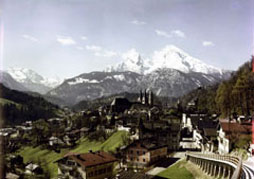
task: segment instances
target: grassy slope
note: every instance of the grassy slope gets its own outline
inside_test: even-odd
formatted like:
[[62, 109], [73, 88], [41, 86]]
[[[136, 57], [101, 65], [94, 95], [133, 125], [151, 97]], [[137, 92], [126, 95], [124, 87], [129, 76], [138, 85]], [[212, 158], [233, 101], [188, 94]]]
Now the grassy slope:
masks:
[[[54, 151], [50, 151], [45, 149], [43, 150], [38, 147], [34, 148], [30, 147], [24, 147], [19, 153], [20, 155], [24, 157], [24, 161], [25, 163], [30, 161], [37, 162], [41, 161], [44, 168], [45, 169], [50, 171], [51, 178], [56, 177], [57, 175], [57, 164], [53, 162], [59, 159], [62, 158], [63, 155], [69, 151], [65, 150], [62, 150], [61, 153], [55, 153]], [[75, 149], [71, 150], [72, 152], [76, 152], [80, 153], [83, 152], [87, 152], [90, 150], [95, 150], [114, 151], [115, 149], [123, 144], [122, 136], [124, 136], [128, 133], [124, 131], [118, 131], [105, 141], [104, 142], [94, 141], [90, 141], [86, 138], [81, 139], [80, 142]]]
[[104, 142], [96, 141], [90, 141], [86, 138], [81, 139], [81, 141], [80, 145], [75, 148], [72, 152], [77, 152], [81, 153], [82, 152], [86, 152], [90, 150], [95, 150], [93, 151], [100, 150], [109, 151], [113, 151], [118, 147], [123, 145], [123, 142], [122, 137], [126, 135], [128, 133], [124, 131], [119, 131], [115, 133], [109, 138], [105, 141]]
[[217, 177], [213, 177], [206, 174], [196, 165], [189, 161], [183, 166], [185, 166], [187, 170], [191, 172], [195, 179], [214, 179]]
[[2, 98], [0, 98], [0, 105], [10, 104], [14, 104], [18, 106], [19, 106], [21, 105], [10, 100]]
[[194, 179], [194, 178], [191, 172], [190, 172], [186, 169], [184, 165], [186, 164], [186, 161], [185, 160], [181, 160], [174, 164], [170, 167], [163, 171], [158, 174], [158, 176], [170, 179]]
[[57, 164], [53, 162], [61, 158], [64, 154], [64, 152], [58, 153], [53, 152], [55, 151], [51, 151], [46, 149], [42, 149], [39, 147], [34, 148], [32, 147], [25, 147], [18, 153], [24, 158], [24, 162], [26, 163], [31, 161], [37, 163], [41, 162], [44, 169], [48, 170], [53, 179], [57, 174]]

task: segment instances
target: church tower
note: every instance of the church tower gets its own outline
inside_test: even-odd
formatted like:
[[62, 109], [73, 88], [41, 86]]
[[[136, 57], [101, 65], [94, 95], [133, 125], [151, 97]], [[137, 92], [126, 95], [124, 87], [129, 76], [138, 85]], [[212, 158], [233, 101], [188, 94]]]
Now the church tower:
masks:
[[149, 104], [148, 103], [148, 97], [147, 90], [145, 89], [144, 102], [145, 105]]
[[142, 88], [140, 91], [139, 102], [142, 103], [143, 99], [143, 95]]
[[151, 106], [153, 106], [154, 101], [153, 97], [153, 93], [150, 89], [149, 94], [148, 104]]

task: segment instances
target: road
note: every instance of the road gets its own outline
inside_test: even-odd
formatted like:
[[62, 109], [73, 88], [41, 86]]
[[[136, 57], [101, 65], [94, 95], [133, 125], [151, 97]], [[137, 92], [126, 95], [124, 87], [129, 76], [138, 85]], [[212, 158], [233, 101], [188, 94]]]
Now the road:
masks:
[[242, 179], [254, 179], [254, 157], [249, 157], [248, 160], [244, 161], [243, 160], [243, 164], [242, 169], [243, 167], [243, 172]]

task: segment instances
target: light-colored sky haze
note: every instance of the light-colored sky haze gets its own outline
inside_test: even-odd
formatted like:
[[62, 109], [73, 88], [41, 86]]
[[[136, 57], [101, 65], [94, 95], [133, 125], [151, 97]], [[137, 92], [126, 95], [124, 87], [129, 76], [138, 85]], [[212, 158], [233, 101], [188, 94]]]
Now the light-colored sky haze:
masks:
[[134, 48], [146, 58], [151, 56], [153, 52], [161, 49], [168, 45], [174, 45], [182, 49], [191, 55], [207, 63], [221, 68], [235, 70], [241, 64], [250, 59], [253, 47], [254, 0], [131, 0], [2, 0], [1, 23], [4, 24], [4, 45], [3, 68], [14, 67], [22, 67], [31, 69], [47, 77], [58, 76], [62, 78], [67, 78], [75, 76], [81, 73], [105, 69], [109, 65], [120, 62], [122, 54]]

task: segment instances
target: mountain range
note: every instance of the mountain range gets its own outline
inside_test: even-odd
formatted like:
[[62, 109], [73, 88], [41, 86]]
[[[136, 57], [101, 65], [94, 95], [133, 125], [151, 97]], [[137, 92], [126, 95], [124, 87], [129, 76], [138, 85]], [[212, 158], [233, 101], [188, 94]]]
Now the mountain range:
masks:
[[191, 56], [182, 50], [176, 47], [171, 45], [153, 53], [153, 55], [149, 58], [145, 58], [134, 49], [133, 49], [122, 55], [122, 62], [108, 67], [103, 71], [97, 72], [84, 73], [66, 80], [62, 82], [58, 80], [52, 80], [45, 78], [31, 70], [19, 68], [12, 68], [7, 71], [24, 89], [20, 87], [18, 90], [24, 90], [25, 89], [43, 94], [49, 99], [54, 99], [54, 102], [61, 101], [59, 105], [66, 105], [71, 106], [84, 100], [87, 101], [124, 92], [137, 93], [142, 89], [150, 89], [157, 95], [163, 97], [179, 97], [200, 86], [204, 86], [213, 84], [229, 78], [231, 71], [223, 70], [206, 64], [200, 60]]
[[145, 59], [134, 49], [132, 49], [126, 53], [122, 55], [123, 61], [115, 65], [107, 67], [105, 71], [109, 72], [116, 71], [121, 72], [126, 71], [130, 71], [142, 74], [147, 74], [152, 72], [160, 68], [168, 68], [177, 70], [181, 71], [185, 73], [194, 72], [198, 72], [206, 74], [222, 74], [227, 72], [216, 67], [206, 64], [200, 60], [191, 56], [187, 53], [177, 47], [172, 45], [168, 45], [162, 49], [154, 52], [150, 58]]
[[60, 79], [46, 78], [40, 75], [34, 71], [29, 69], [17, 67], [13, 68], [9, 68], [7, 71], [8, 74], [14, 79], [21, 84], [28, 90], [35, 92], [37, 92], [41, 94], [45, 94], [52, 89], [57, 86], [62, 82]]
[[2, 71], [0, 71], [0, 81], [2, 84], [10, 89], [14, 89], [20, 91], [28, 91], [28, 89], [24, 87], [21, 83], [18, 82], [14, 79], [12, 77], [9, 73]]
[[199, 87], [213, 84], [225, 79], [229, 78], [231, 72], [208, 65], [201, 61], [189, 55], [175, 46], [167, 46], [159, 51], [155, 51], [151, 59], [144, 59], [134, 48], [122, 56], [123, 62], [107, 67], [104, 72], [97, 72], [85, 73], [67, 80], [59, 86], [48, 93], [49, 96], [58, 97], [68, 102], [68, 105], [72, 105], [83, 100], [90, 100], [123, 92], [128, 92], [137, 93], [141, 89], [151, 89], [157, 96], [174, 97], [179, 97], [194, 89]]

